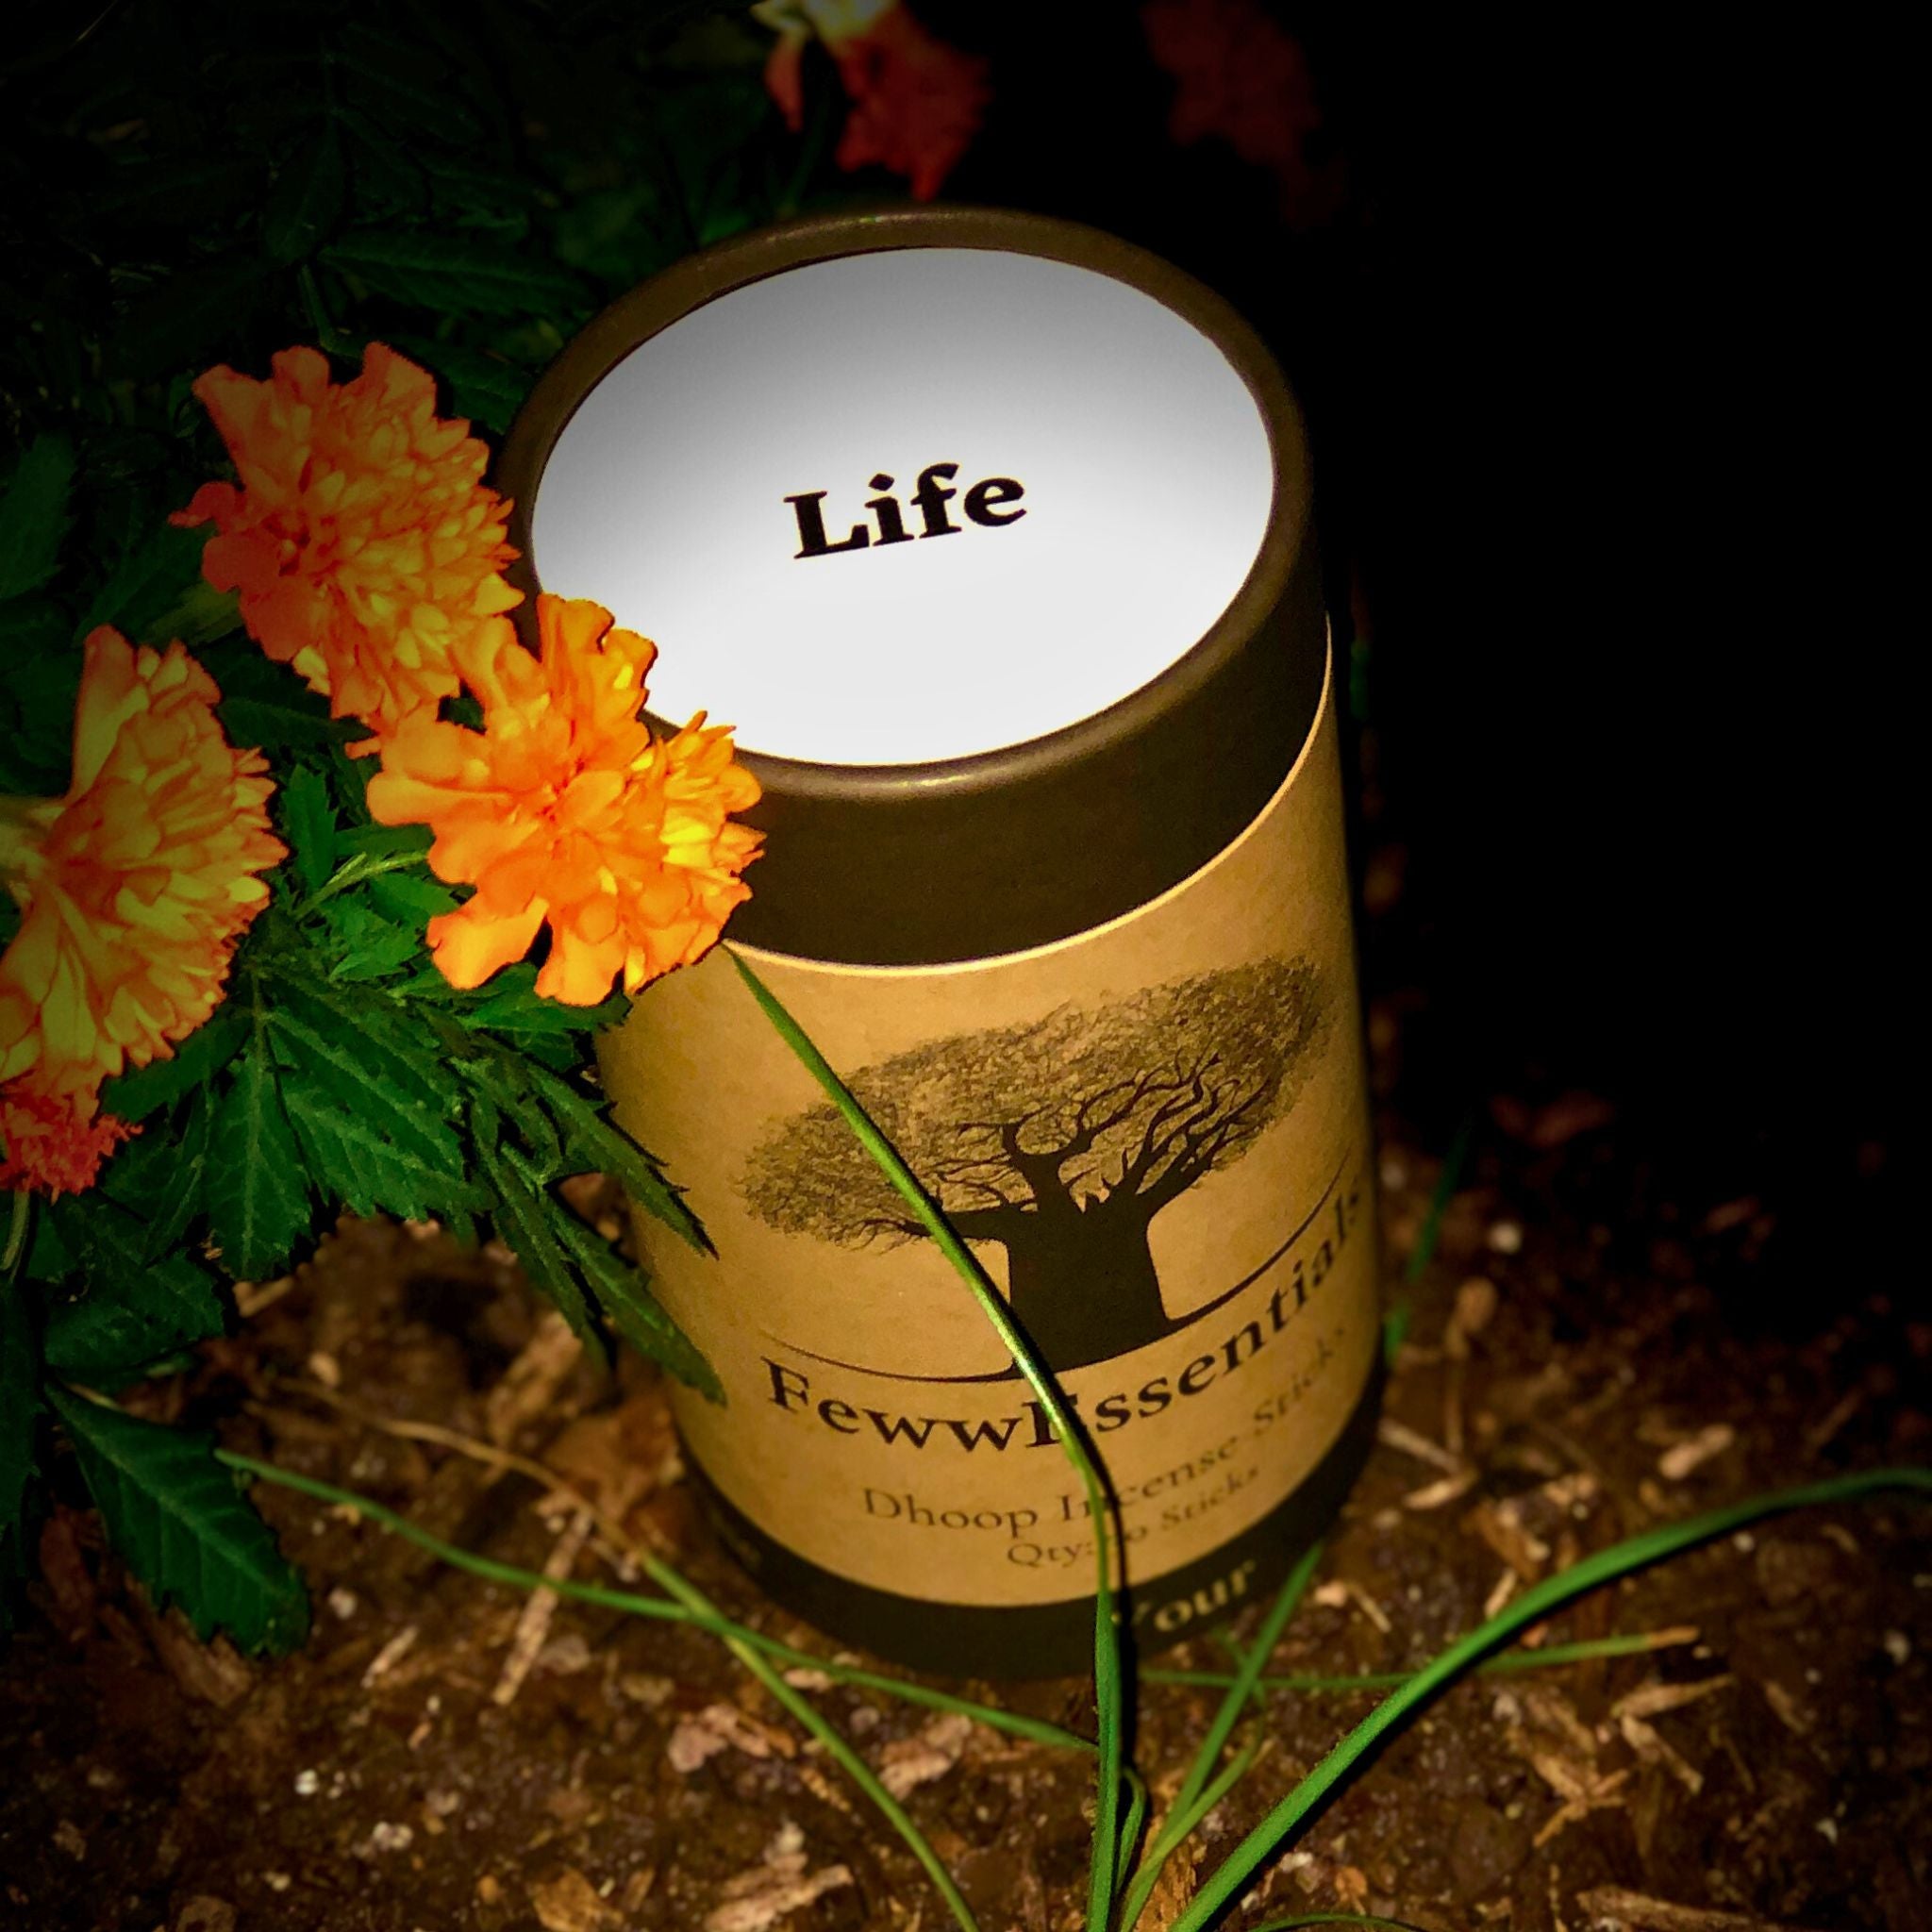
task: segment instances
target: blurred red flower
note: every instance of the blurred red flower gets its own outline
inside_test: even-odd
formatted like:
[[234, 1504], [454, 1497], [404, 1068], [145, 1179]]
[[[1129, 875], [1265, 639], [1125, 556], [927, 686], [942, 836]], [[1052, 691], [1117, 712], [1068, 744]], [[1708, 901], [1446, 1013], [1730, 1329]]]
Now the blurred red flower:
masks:
[[1311, 226], [1332, 212], [1341, 189], [1338, 170], [1309, 163], [1306, 145], [1323, 119], [1307, 57], [1299, 42], [1268, 13], [1258, 0], [1145, 0], [1141, 9], [1142, 26], [1153, 58], [1178, 83], [1170, 116], [1170, 137], [1184, 145], [1215, 136], [1227, 142], [1244, 160], [1268, 169], [1276, 178], [1283, 218], [1295, 226]]
[[765, 66], [767, 87], [795, 134], [804, 123], [802, 70], [805, 46], [817, 37], [832, 55], [851, 108], [834, 159], [846, 172], [875, 164], [907, 178], [916, 200], [931, 200], [970, 144], [989, 102], [988, 63], [936, 40], [899, 0], [760, 0], [753, 14], [780, 34]]

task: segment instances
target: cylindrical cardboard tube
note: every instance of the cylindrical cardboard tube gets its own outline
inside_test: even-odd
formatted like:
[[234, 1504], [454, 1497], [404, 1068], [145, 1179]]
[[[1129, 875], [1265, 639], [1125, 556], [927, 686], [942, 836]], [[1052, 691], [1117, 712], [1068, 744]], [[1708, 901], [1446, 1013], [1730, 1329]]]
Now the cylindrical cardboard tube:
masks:
[[[737, 727], [769, 841], [729, 936], [828, 1055], [978, 1255], [1074, 1401], [1117, 1498], [1133, 1629], [1150, 1649], [1252, 1601], [1322, 1531], [1368, 1451], [1379, 1364], [1373, 1158], [1355, 974], [1335, 713], [1299, 410], [1259, 340], [1208, 290], [1138, 248], [1075, 225], [993, 210], [924, 208], [807, 221], [741, 238], [677, 265], [596, 318], [538, 385], [505, 452], [525, 588], [594, 598], [660, 644], [651, 710], [675, 724], [700, 706]], [[727, 1404], [676, 1392], [684, 1441], [724, 1538], [772, 1591], [827, 1630], [909, 1662], [958, 1674], [1036, 1674], [1082, 1667], [1091, 1641], [1092, 1530], [1078, 1483], [1043, 1415], [969, 1294], [717, 955], [648, 988], [599, 1052], [618, 1119], [666, 1164], [717, 1248], [702, 1257], [641, 1216], [637, 1232], [661, 1298], [717, 1367]]]

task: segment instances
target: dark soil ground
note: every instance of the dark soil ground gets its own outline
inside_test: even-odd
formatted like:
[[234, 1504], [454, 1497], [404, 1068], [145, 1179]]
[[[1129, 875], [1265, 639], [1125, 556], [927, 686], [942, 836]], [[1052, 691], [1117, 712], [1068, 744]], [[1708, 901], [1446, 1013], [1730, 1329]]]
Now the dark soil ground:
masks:
[[[0, 1669], [0, 1922], [32, 1928], [479, 1928], [479, 1932], [937, 1926], [944, 1916], [906, 1852], [749, 1678], [705, 1638], [562, 1604], [532, 1621], [527, 1603], [296, 1495], [261, 1498], [313, 1584], [318, 1627], [304, 1655], [253, 1666], [145, 1610], [76, 1512], [48, 1529], [40, 1611]], [[1902, 1499], [1780, 1518], [1591, 1598], [1549, 1626], [1551, 1641], [1625, 1630], [1671, 1637], [1653, 1654], [1462, 1684], [1368, 1764], [1230, 1923], [1335, 1906], [1398, 1913], [1424, 1927], [1923, 1927], [1932, 1916], [1932, 1511]], [[1809, 1335], [1740, 1333], [1734, 1311], [1772, 1210], [1757, 1201], [1645, 1205], [1611, 1126], [1574, 1099], [1526, 1124], [1551, 1150], [1503, 1139], [1451, 1205], [1390, 1391], [1384, 1439], [1280, 1656], [1282, 1670], [1384, 1670], [1423, 1662], [1504, 1590], [1650, 1524], [1844, 1468], [1927, 1458], [1924, 1387], [1932, 1331], [1883, 1299], [1823, 1303]], [[459, 1438], [540, 1459], [748, 1620], [810, 1645], [819, 1640], [758, 1602], [696, 1518], [656, 1381], [634, 1364], [611, 1382], [578, 1360], [507, 1264], [399, 1228], [347, 1226], [294, 1281], [267, 1288], [240, 1337], [153, 1395], [160, 1409], [217, 1419], [230, 1442], [376, 1497], [478, 1552], [608, 1577], [620, 1556], [537, 1480], [465, 1455]], [[990, 1929], [1074, 1924], [1086, 1843], [1078, 1763], [872, 1696], [830, 1689], [819, 1700], [877, 1764], [899, 1766], [913, 1807]], [[1361, 1696], [1277, 1696], [1257, 1769], [1208, 1821], [1203, 1870], [1367, 1707]], [[1139, 1759], [1170, 1790], [1211, 1711], [1210, 1693], [1152, 1687], [1140, 1709]], [[1391, 1269], [1414, 1244], [1437, 1169], [1391, 1130], [1384, 1143], [1385, 1212]], [[990, 1691], [1075, 1726], [1089, 1721], [1083, 1687], [1070, 1682]]]
[[[301, 1656], [254, 1665], [147, 1609], [76, 1509], [51, 1521], [32, 1619], [0, 1665], [0, 1924], [46, 1932], [936, 1932], [947, 1916], [907, 1851], [759, 1686], [704, 1636], [490, 1586], [328, 1507], [277, 1490], [259, 1499], [313, 1585], [317, 1628]], [[1441, 1165], [1385, 1103], [1382, 1203], [1390, 1297], [1414, 1296], [1378, 1446], [1276, 1667], [1336, 1674], [1417, 1666], [1514, 1589], [1639, 1529], [1768, 1490], [1874, 1464], [1932, 1461], [1932, 1320], [1844, 1273], [1795, 1301], [1777, 1262], [1781, 1202], [1664, 1188], [1640, 1137], [1586, 1093], [1491, 1104], [1421, 1279], [1404, 1287]], [[1364, 1766], [1226, 1923], [1341, 1907], [1392, 1914], [1428, 1932], [1920, 1928], [1932, 1923], [1932, 1508], [1890, 1497], [1780, 1517], [1590, 1597], [1534, 1635], [1541, 1641], [1656, 1632], [1650, 1653], [1459, 1684]], [[626, 1560], [608, 1529], [662, 1550], [735, 1615], [810, 1647], [830, 1646], [758, 1598], [698, 1518], [653, 1372], [632, 1360], [612, 1379], [586, 1363], [504, 1256], [463, 1257], [435, 1230], [347, 1224], [297, 1276], [252, 1291], [239, 1335], [144, 1397], [152, 1412], [212, 1423], [230, 1444], [371, 1495], [475, 1552], [608, 1581]], [[815, 1700], [898, 1785], [990, 1932], [1052, 1932], [1079, 1924], [1087, 1830], [1081, 1762], [872, 1694], [814, 1686]], [[1263, 1752], [1142, 1921], [1157, 1932], [1267, 1807], [1370, 1706], [1361, 1693], [1274, 1696]], [[1135, 1750], [1158, 1794], [1172, 1794], [1213, 1709], [1213, 1692], [1147, 1686]], [[1069, 1681], [976, 1691], [1077, 1727], [1091, 1723], [1084, 1686]], [[1399, 1093], [1406, 1002], [1378, 1004], [1372, 1027], [1385, 1100]], [[1203, 1639], [1165, 1661], [1212, 1668], [1224, 1654]]]

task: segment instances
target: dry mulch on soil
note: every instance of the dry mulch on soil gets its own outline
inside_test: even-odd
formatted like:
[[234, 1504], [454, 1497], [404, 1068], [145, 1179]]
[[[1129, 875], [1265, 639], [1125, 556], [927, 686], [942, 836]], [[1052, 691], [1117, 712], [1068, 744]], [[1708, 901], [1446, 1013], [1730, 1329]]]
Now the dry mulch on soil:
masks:
[[[255, 1665], [151, 1612], [103, 1551], [91, 1517], [63, 1508], [47, 1527], [34, 1616], [0, 1664], [0, 1923], [130, 1932], [931, 1932], [948, 1920], [904, 1847], [757, 1685], [703, 1636], [491, 1587], [304, 1497], [264, 1491], [262, 1506], [312, 1583], [317, 1630], [303, 1655]], [[1431, 1932], [1629, 1926], [1641, 1932], [1905, 1931], [1932, 1922], [1932, 1510], [1890, 1498], [1774, 1520], [1585, 1600], [1548, 1627], [1547, 1640], [1655, 1631], [1653, 1653], [1458, 1685], [1373, 1758], [1227, 1923], [1326, 1907], [1390, 1912]], [[1743, 1319], [1775, 1205], [1654, 1203], [1601, 1109], [1575, 1096], [1507, 1126], [1448, 1210], [1390, 1388], [1382, 1439], [1275, 1668], [1337, 1673], [1415, 1667], [1522, 1585], [1646, 1525], [1853, 1467], [1928, 1460], [1932, 1326], [1881, 1298], [1822, 1304], [1801, 1332]], [[144, 1397], [152, 1413], [217, 1422], [229, 1444], [374, 1496], [474, 1551], [607, 1581], [624, 1566], [620, 1538], [661, 1548], [733, 1614], [810, 1648], [824, 1641], [758, 1599], [697, 1519], [658, 1381], [642, 1364], [596, 1373], [502, 1256], [464, 1257], [433, 1230], [347, 1224], [296, 1277], [255, 1291], [243, 1332]], [[903, 1793], [990, 1932], [1051, 1932], [1079, 1924], [1086, 1853], [1084, 1767], [1061, 1755], [867, 1693], [814, 1686], [816, 1698]], [[1203, 1874], [1369, 1705], [1358, 1695], [1275, 1697], [1262, 1757], [1165, 1883], [1146, 1924], [1164, 1927]], [[1214, 1692], [1150, 1687], [1140, 1710], [1137, 1757], [1171, 1794], [1213, 1709]], [[1390, 1273], [1417, 1241], [1437, 1168], [1385, 1122], [1383, 1213]], [[1085, 1688], [1067, 1681], [983, 1693], [1078, 1728], [1091, 1722]], [[544, 1464], [559, 1486], [480, 1457], [493, 1448]], [[1200, 1640], [1164, 1660], [1214, 1669], [1224, 1654]]]

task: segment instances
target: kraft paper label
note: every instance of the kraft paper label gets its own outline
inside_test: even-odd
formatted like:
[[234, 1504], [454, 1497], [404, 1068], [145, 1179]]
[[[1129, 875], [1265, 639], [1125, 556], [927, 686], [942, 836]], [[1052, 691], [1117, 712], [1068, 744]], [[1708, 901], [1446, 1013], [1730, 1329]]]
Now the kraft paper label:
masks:
[[[1335, 720], [1326, 695], [1315, 731], [1291, 774], [1240, 840], [1166, 895], [1107, 925], [1036, 951], [934, 969], [866, 970], [742, 949], [934, 1192], [1057, 1372], [1103, 1456], [1122, 1506], [1128, 1581], [1141, 1585], [1209, 1554], [1276, 1508], [1329, 1449], [1363, 1391], [1378, 1346], [1374, 1174], [1354, 969]], [[649, 989], [601, 1053], [618, 1120], [664, 1163], [717, 1247], [707, 1258], [642, 1214], [637, 1228], [658, 1295], [716, 1366], [727, 1407], [677, 1388], [673, 1398], [689, 1450], [729, 1501], [780, 1544], [852, 1581], [920, 1599], [984, 1607], [1052, 1604], [1091, 1593], [1094, 1546], [1081, 1486], [1044, 1415], [972, 1296], [756, 1006], [727, 959], [717, 953]]]

